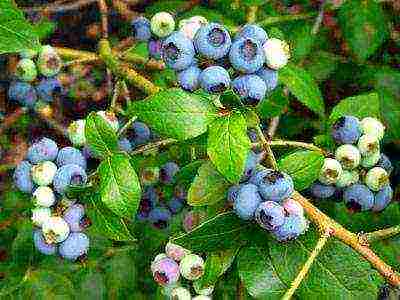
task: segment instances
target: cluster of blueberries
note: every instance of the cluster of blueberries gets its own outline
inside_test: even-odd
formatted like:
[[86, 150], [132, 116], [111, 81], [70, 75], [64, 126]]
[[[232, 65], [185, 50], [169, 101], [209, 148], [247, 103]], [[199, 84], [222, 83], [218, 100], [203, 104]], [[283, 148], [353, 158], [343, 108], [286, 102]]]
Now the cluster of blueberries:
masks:
[[259, 164], [263, 161], [264, 152], [257, 153], [250, 150], [247, 160], [244, 174], [240, 184], [231, 186], [228, 192], [228, 200], [232, 202], [234, 210], [241, 219], [248, 220], [255, 220], [262, 228], [267, 230], [272, 233], [277, 240], [282, 242], [291, 240], [296, 238], [307, 230], [308, 226], [308, 221], [306, 220], [302, 206], [290, 197], [294, 191], [294, 185], [291, 177], [287, 174], [279, 171], [266, 168]]
[[165, 12], [161, 12], [154, 15], [150, 21], [144, 17], [140, 17], [132, 21], [134, 37], [138, 40], [147, 42], [150, 56], [164, 61], [166, 65], [176, 71], [179, 84], [184, 90], [195, 91], [201, 87], [206, 93], [217, 94], [222, 93], [231, 87], [242, 100], [244, 104], [256, 104], [265, 98], [265, 95], [277, 86], [278, 76], [277, 70], [287, 64], [289, 57], [289, 47], [284, 41], [274, 38], [269, 38], [264, 29], [254, 24], [248, 24], [240, 28], [233, 39], [227, 29], [221, 24], [209, 22], [202, 16], [195, 16], [188, 19], [181, 20], [175, 32], [175, 22], [173, 16]]
[[[165, 253], [162, 253], [156, 256], [151, 264], [151, 269], [155, 282], [164, 287], [164, 294], [170, 299], [191, 300], [211, 300], [210, 295], [213, 293], [214, 287], [212, 286], [205, 288], [199, 286], [198, 281], [203, 276], [205, 268], [205, 264], [203, 258], [178, 245], [168, 242], [165, 248]], [[193, 283], [193, 288], [197, 296], [192, 298], [190, 289], [183, 287], [180, 283], [181, 278], [185, 279], [188, 284]]]
[[48, 45], [45, 46], [42, 46], [41, 50], [37, 53], [34, 51], [25, 51], [20, 54], [21, 58], [16, 66], [15, 75], [15, 79], [10, 84], [8, 91], [8, 98], [13, 101], [17, 102], [21, 105], [33, 109], [39, 103], [52, 103], [55, 94], [61, 94], [63, 90], [62, 86], [56, 75], [60, 72], [62, 65], [62, 61], [54, 48]]
[[320, 199], [333, 199], [336, 201], [343, 199], [346, 206], [350, 211], [355, 212], [371, 210], [375, 212], [381, 211], [391, 202], [393, 195], [393, 191], [390, 185], [390, 175], [393, 169], [392, 165], [388, 157], [380, 151], [380, 142], [384, 136], [385, 126], [378, 120], [371, 117], [367, 117], [361, 120], [353, 116], [343, 116], [334, 123], [331, 134], [336, 143], [340, 145], [336, 150], [334, 158], [325, 158], [324, 162], [319, 175], [319, 180], [312, 185], [310, 191], [313, 196]]
[[179, 172], [179, 166], [174, 162], [171, 161], [164, 164], [161, 168], [157, 167], [147, 167], [142, 170], [140, 174], [141, 182], [144, 186], [144, 190], [137, 215], [137, 219], [141, 221], [149, 221], [155, 228], [162, 229], [167, 228], [172, 217], [180, 212], [184, 207], [187, 196], [187, 192], [185, 188], [178, 184], [174, 185], [174, 176]]
[[86, 167], [86, 160], [80, 150], [72, 147], [66, 147], [59, 149], [55, 141], [48, 138], [43, 137], [29, 147], [26, 158], [16, 168], [14, 174], [14, 181], [17, 188], [23, 192], [32, 194], [32, 200], [35, 206], [32, 210], [32, 221], [35, 226], [33, 237], [35, 247], [42, 253], [48, 255], [53, 255], [58, 252], [61, 257], [71, 260], [75, 260], [85, 255], [89, 247], [89, 237], [83, 231], [89, 223], [85, 216], [85, 211], [82, 205], [65, 197], [66, 189], [71, 185], [81, 185], [87, 182]]

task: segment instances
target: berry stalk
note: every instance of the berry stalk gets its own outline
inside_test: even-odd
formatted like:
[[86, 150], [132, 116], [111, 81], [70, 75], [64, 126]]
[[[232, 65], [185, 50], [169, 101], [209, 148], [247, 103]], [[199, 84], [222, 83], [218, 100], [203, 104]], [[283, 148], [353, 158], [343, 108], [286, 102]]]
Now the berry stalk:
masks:
[[368, 233], [361, 235], [361, 239], [369, 243], [370, 243], [381, 240], [390, 238], [396, 235], [400, 234], [400, 225], [397, 225], [392, 227]]

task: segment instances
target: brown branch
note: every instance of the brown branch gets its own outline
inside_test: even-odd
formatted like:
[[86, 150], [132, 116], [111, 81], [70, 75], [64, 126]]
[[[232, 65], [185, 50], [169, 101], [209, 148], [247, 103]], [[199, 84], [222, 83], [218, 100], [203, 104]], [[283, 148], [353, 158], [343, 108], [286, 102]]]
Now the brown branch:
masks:
[[133, 11], [129, 8], [129, 5], [124, 2], [120, 0], [113, 0], [112, 3], [113, 7], [123, 19], [127, 21], [131, 21], [139, 15], [139, 14]]
[[277, 115], [276, 117], [272, 118], [269, 125], [268, 129], [267, 134], [270, 139], [272, 139], [276, 132], [279, 125], [280, 119], [279, 115], [278, 117]]
[[400, 225], [397, 225], [392, 227], [363, 234], [360, 235], [360, 239], [365, 242], [370, 243], [381, 240], [390, 238], [399, 234], [400, 234]]
[[51, 13], [55, 13], [67, 11], [72, 10], [78, 10], [82, 8], [83, 7], [88, 6], [96, 2], [98, 0], [78, 0], [71, 3], [67, 3], [65, 4], [60, 1], [57, 1], [53, 3], [46, 5], [34, 7], [21, 8], [26, 12], [36, 12]]
[[5, 117], [0, 126], [0, 135], [2, 135], [5, 130], [6, 130], [19, 119], [22, 115], [26, 113], [27, 109], [22, 107], [19, 107], [12, 113]]
[[172, 144], [177, 142], [177, 140], [169, 138], [170, 139], [161, 140], [148, 144], [142, 146], [130, 152], [130, 155], [135, 155], [139, 154], [155, 149]]

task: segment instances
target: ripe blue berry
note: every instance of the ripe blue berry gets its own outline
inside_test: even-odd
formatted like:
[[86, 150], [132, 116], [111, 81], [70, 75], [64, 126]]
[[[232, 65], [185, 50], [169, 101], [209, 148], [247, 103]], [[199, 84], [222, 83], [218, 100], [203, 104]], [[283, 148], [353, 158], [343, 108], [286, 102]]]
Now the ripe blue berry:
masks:
[[79, 149], [78, 149], [71, 147], [65, 147], [61, 149], [60, 150], [57, 157], [56, 162], [59, 168], [60, 167], [70, 164], [74, 164], [80, 166], [84, 169], [86, 170], [87, 163], [85, 158]]
[[171, 213], [167, 208], [163, 207], [157, 207], [150, 211], [148, 218], [149, 220], [153, 225], [154, 226], [159, 229], [163, 229], [167, 227], [171, 218]]
[[304, 216], [294, 215], [289, 215], [285, 217], [285, 219], [283, 225], [279, 227], [275, 230], [272, 232], [276, 239], [281, 242], [285, 242], [291, 240], [292, 240], [298, 237], [306, 231], [308, 227], [308, 222], [305, 218]]
[[27, 158], [31, 163], [36, 164], [37, 164], [44, 161], [51, 161], [55, 160], [58, 154], [58, 147], [56, 143], [52, 140], [48, 138], [44, 137], [30, 146], [27, 153]]
[[244, 76], [240, 76], [236, 78], [232, 82], [232, 87], [234, 91], [244, 102], [244, 104], [256, 105], [262, 100], [264, 99], [267, 89], [265, 83], [259, 76], [255, 75], [246, 75]]
[[62, 195], [65, 193], [67, 188], [72, 185], [81, 185], [85, 184], [87, 180], [87, 176], [85, 170], [81, 166], [72, 164], [65, 165], [58, 169], [54, 177], [53, 183], [55, 191]]
[[175, 32], [166, 38], [162, 44], [162, 57], [167, 66], [175, 70], [183, 70], [189, 67], [193, 63], [194, 59], [195, 52], [193, 42], [185, 36], [180, 32]]
[[162, 41], [158, 39], [150, 39], [148, 42], [148, 46], [149, 56], [155, 59], [159, 60], [161, 59]]
[[149, 128], [146, 124], [142, 122], [137, 121], [133, 123], [132, 128], [132, 135], [130, 136], [132, 144], [136, 146], [144, 144], [149, 141], [151, 136], [151, 132]]
[[57, 78], [53, 77], [49, 78], [44, 78], [40, 81], [36, 87], [38, 98], [41, 100], [49, 103], [54, 101], [53, 100], [55, 95], [60, 95], [62, 92], [62, 86], [60, 82]]
[[36, 66], [33, 60], [26, 58], [25, 59], [21, 59], [18, 63], [16, 67], [16, 74], [15, 74], [18, 79], [23, 81], [30, 82], [35, 80], [37, 76], [37, 73]]
[[174, 197], [168, 201], [167, 205], [172, 214], [176, 214], [180, 212], [182, 209], [184, 205], [184, 201], [180, 198]]
[[138, 17], [133, 20], [131, 24], [133, 35], [134, 38], [139, 41], [148, 41], [151, 37], [150, 21], [147, 18], [143, 17]]
[[270, 92], [274, 90], [278, 84], [278, 72], [275, 70], [270, 69], [266, 67], [261, 67], [256, 73], [256, 75], [260, 77], [264, 82], [265, 83], [267, 92]]
[[344, 190], [343, 197], [346, 207], [350, 210], [354, 212], [364, 211], [369, 210], [373, 207], [374, 201], [374, 196], [372, 192], [368, 188], [368, 187], [362, 184], [355, 184], [348, 187]]
[[14, 182], [17, 188], [21, 191], [25, 193], [32, 193], [33, 189], [33, 183], [32, 179], [31, 174], [32, 165], [28, 162], [26, 161], [22, 161], [16, 168], [13, 176]]
[[45, 238], [44, 240], [43, 234], [41, 230], [34, 230], [33, 235], [33, 239], [34, 245], [39, 252], [46, 255], [53, 255], [55, 254], [57, 250], [57, 246], [53, 244], [50, 244], [46, 243]]
[[379, 191], [375, 194], [374, 204], [372, 208], [372, 211], [377, 212], [384, 210], [393, 198], [393, 191], [390, 185], [386, 185]]
[[37, 101], [37, 94], [35, 88], [29, 83], [27, 82], [15, 81], [10, 84], [8, 92], [8, 96], [10, 100], [16, 101], [20, 104], [27, 107], [32, 108], [34, 107]]
[[255, 218], [258, 224], [263, 228], [269, 230], [273, 230], [282, 225], [283, 225], [285, 217], [285, 212], [283, 207], [277, 203], [272, 201], [266, 201], [261, 203], [258, 207], [255, 212]]
[[362, 133], [361, 124], [358, 118], [351, 116], [343, 116], [338, 119], [333, 125], [331, 133], [334, 140], [339, 144], [353, 144], [357, 143], [357, 142], [360, 137]]
[[265, 200], [269, 200], [277, 202], [281, 202], [285, 199], [289, 198], [292, 194], [294, 190], [294, 186], [292, 178], [288, 174], [270, 169], [264, 169], [257, 172], [251, 177], [249, 182], [254, 184], [258, 186], [260, 194]]
[[174, 162], [168, 162], [160, 168], [160, 181], [165, 184], [169, 184], [173, 183], [174, 177], [178, 172], [179, 170], [179, 166]]
[[249, 38], [240, 38], [232, 43], [232, 46], [229, 53], [229, 58], [232, 65], [235, 69], [241, 72], [249, 74], [255, 72], [261, 68], [265, 61], [264, 53], [261, 44], [256, 40]]
[[228, 72], [223, 68], [219, 66], [211, 66], [203, 70], [200, 75], [200, 84], [203, 89], [207, 92], [212, 94], [217, 93], [221, 93], [225, 91], [230, 85], [230, 77]]
[[237, 193], [233, 206], [236, 213], [241, 219], [248, 220], [253, 219], [255, 211], [262, 201], [262, 199], [258, 191], [258, 187], [255, 185], [250, 183], [241, 185]]
[[312, 195], [317, 198], [320, 199], [326, 199], [331, 197], [335, 194], [336, 188], [334, 185], [326, 185], [319, 182], [314, 182], [310, 189]]
[[231, 46], [231, 38], [228, 32], [225, 27], [219, 24], [215, 23], [209, 23], [209, 24], [202, 26], [197, 32], [194, 38], [194, 42], [196, 49], [200, 55], [206, 58], [217, 60], [227, 55]]
[[58, 54], [54, 48], [48, 45], [47, 46], [43, 46], [40, 52], [38, 57], [37, 64], [39, 70], [41, 74], [47, 77], [51, 77], [57, 75], [61, 69], [62, 65], [62, 63], [61, 59]]
[[60, 256], [66, 259], [74, 261], [80, 257], [86, 255], [89, 249], [89, 239], [87, 235], [83, 233], [79, 232], [72, 232], [65, 241], [60, 244], [59, 249]]
[[188, 91], [194, 91], [198, 89], [199, 87], [199, 78], [201, 73], [201, 69], [196, 66], [190, 66], [190, 67], [178, 73], [177, 78], [178, 78], [178, 82], [181, 88]]
[[166, 286], [174, 284], [178, 281], [180, 276], [179, 267], [177, 263], [173, 260], [172, 259], [167, 257], [162, 257], [164, 258], [160, 258], [157, 260], [153, 261], [151, 268], [153, 276], [155, 282], [163, 286]]
[[69, 225], [71, 233], [72, 232], [79, 232], [83, 230], [84, 229], [81, 225], [82, 218], [83, 218], [85, 214], [85, 210], [82, 204], [72, 204], [64, 213], [63, 218], [68, 225]]
[[237, 39], [242, 38], [251, 38], [256, 40], [262, 45], [267, 41], [268, 37], [268, 36], [264, 29], [257, 25], [253, 24], [247, 24], [240, 28], [240, 29], [235, 38]]
[[122, 151], [128, 152], [128, 153], [132, 151], [132, 147], [131, 143], [128, 138], [124, 137], [119, 139], [118, 144], [119, 149]]
[[235, 185], [231, 186], [228, 190], [227, 195], [227, 200], [232, 203], [234, 203], [238, 193], [239, 189], [240, 189], [240, 185]]
[[292, 214], [302, 216], [304, 215], [304, 210], [302, 206], [296, 200], [289, 198], [285, 200], [284, 200], [282, 204], [283, 207], [285, 211], [285, 213], [290, 215]]
[[147, 187], [146, 187], [141, 199], [138, 210], [137, 217], [140, 220], [145, 220], [148, 218], [150, 211], [152, 211], [156, 205], [158, 201], [158, 194], [154, 187], [150, 186], [149, 186]]
[[257, 165], [261, 163], [264, 158], [265, 154], [265, 152], [259, 152], [257, 153], [252, 150], [250, 150], [247, 157], [244, 172], [241, 181], [245, 181], [249, 179], [255, 173]]
[[393, 169], [392, 163], [391, 162], [387, 155], [386, 155], [382, 153], [376, 165], [378, 167], [380, 167], [384, 169], [388, 174], [389, 176], [392, 173]]

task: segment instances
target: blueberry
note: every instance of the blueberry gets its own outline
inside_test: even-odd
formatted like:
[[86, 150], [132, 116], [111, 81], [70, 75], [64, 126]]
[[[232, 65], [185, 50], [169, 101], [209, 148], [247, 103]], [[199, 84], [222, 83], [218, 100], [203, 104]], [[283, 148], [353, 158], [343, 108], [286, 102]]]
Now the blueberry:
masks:
[[62, 92], [63, 88], [60, 82], [57, 78], [51, 77], [53, 78], [44, 78], [40, 81], [36, 87], [38, 98], [43, 101], [48, 102], [48, 103], [53, 102], [54, 96], [60, 95]]
[[232, 43], [232, 46], [229, 53], [229, 58], [232, 65], [236, 70], [247, 74], [255, 72], [261, 68], [265, 61], [265, 58], [262, 46], [258, 41], [250, 38], [240, 38]]
[[387, 155], [386, 155], [382, 153], [380, 156], [379, 160], [376, 165], [378, 167], [380, 167], [386, 170], [386, 172], [390, 175], [392, 173], [393, 169], [392, 163], [391, 162]]
[[207, 92], [212, 94], [217, 93], [221, 93], [225, 91], [230, 85], [230, 77], [228, 72], [223, 68], [219, 66], [211, 66], [203, 70], [200, 75], [200, 84], [203, 89]]
[[145, 220], [148, 218], [150, 211], [152, 211], [156, 205], [158, 201], [158, 194], [154, 187], [150, 186], [149, 186], [147, 187], [146, 187], [141, 199], [138, 210], [137, 217], [140, 220]]
[[85, 170], [81, 166], [73, 164], [69, 164], [63, 166], [57, 170], [53, 182], [54, 188], [59, 194], [63, 195], [66, 191], [67, 188], [71, 185], [81, 185], [85, 184], [87, 180], [87, 176]]
[[32, 108], [34, 107], [37, 101], [37, 95], [36, 91], [32, 85], [30, 83], [18, 81], [15, 81], [10, 84], [8, 92], [8, 96], [10, 100], [16, 101], [20, 104], [27, 107]]
[[165, 184], [172, 184], [174, 179], [174, 176], [178, 173], [180, 168], [179, 167], [175, 162], [168, 162], [160, 168], [160, 181]]
[[166, 37], [172, 33], [175, 27], [175, 23], [174, 19], [172, 15], [166, 12], [159, 12], [152, 17], [150, 21], [151, 31], [158, 37], [162, 38]]
[[31, 82], [35, 80], [37, 76], [37, 73], [36, 66], [33, 60], [26, 58], [24, 58], [19, 61], [16, 67], [16, 77], [20, 80], [28, 82]]
[[248, 129], [247, 132], [247, 134], [249, 138], [252, 143], [256, 143], [258, 141], [258, 137], [257, 133], [255, 129]]
[[55, 160], [58, 154], [58, 147], [56, 143], [52, 140], [48, 138], [44, 137], [39, 140], [39, 141], [34, 143], [33, 145], [29, 147], [27, 154], [27, 159], [33, 164], [37, 164], [44, 161], [51, 161]]
[[227, 195], [227, 200], [232, 203], [234, 203], [237, 196], [239, 190], [241, 186], [239, 185], [235, 185], [231, 186], [228, 190]]
[[266, 91], [269, 92], [273, 91], [277, 86], [278, 84], [278, 72], [275, 70], [270, 69], [266, 67], [261, 67], [256, 73], [256, 75], [260, 77], [264, 82], [266, 86]]
[[22, 161], [16, 168], [13, 176], [14, 182], [17, 188], [21, 191], [25, 193], [32, 193], [34, 184], [33, 183], [32, 179], [31, 174], [32, 165], [28, 162], [26, 161]]
[[167, 66], [175, 70], [183, 70], [187, 68], [192, 64], [194, 60], [195, 52], [193, 42], [181, 33], [179, 32], [175, 32], [163, 41], [162, 46], [162, 57]]
[[185, 187], [183, 185], [177, 184], [174, 189], [174, 196], [180, 199], [185, 200], [187, 199], [187, 191]]
[[374, 203], [374, 196], [372, 192], [368, 188], [368, 187], [362, 184], [355, 184], [348, 187], [344, 190], [343, 197], [346, 207], [350, 210], [354, 212], [364, 211], [369, 210], [373, 207]]
[[382, 189], [385, 185], [389, 184], [389, 176], [388, 174], [383, 168], [379, 167], [374, 167], [368, 171], [365, 177], [365, 183], [370, 189], [374, 191], [378, 191]]
[[79, 149], [78, 149], [71, 147], [63, 147], [59, 152], [56, 161], [58, 167], [62, 167], [62, 166], [70, 164], [74, 164], [80, 166], [84, 169], [86, 169], [87, 163], [85, 158]]
[[79, 232], [83, 230], [83, 228], [81, 225], [82, 220], [85, 214], [85, 210], [82, 204], [72, 204], [64, 213], [63, 218], [69, 226], [71, 232]]
[[183, 247], [173, 243], [169, 242], [168, 242], [165, 248], [165, 252], [167, 256], [175, 260], [176, 261], [181, 261], [186, 255], [190, 254], [190, 251], [187, 249], [183, 248]]
[[236, 213], [241, 219], [248, 220], [253, 219], [255, 211], [262, 201], [262, 199], [258, 191], [258, 187], [255, 185], [250, 183], [241, 185], [236, 197], [235, 201], [233, 206]]
[[265, 152], [259, 152], [257, 153], [252, 150], [250, 150], [246, 159], [246, 162], [244, 172], [242, 176], [241, 181], [245, 181], [249, 179], [255, 173], [257, 165], [261, 163], [264, 158], [265, 154]]
[[124, 137], [122, 138], [120, 138], [118, 142], [118, 146], [121, 151], [128, 152], [128, 153], [132, 151], [132, 147], [131, 143], [128, 138]]
[[351, 170], [359, 166], [361, 159], [361, 155], [358, 149], [354, 146], [349, 144], [345, 144], [338, 147], [335, 152], [335, 157], [337, 161], [339, 161], [343, 169]]
[[182, 199], [175, 197], [174, 197], [170, 199], [167, 204], [169, 209], [171, 212], [171, 213], [175, 214], [179, 213], [182, 209], [184, 205], [184, 201]]
[[339, 144], [353, 144], [357, 143], [357, 142], [360, 137], [362, 133], [361, 124], [358, 118], [351, 116], [342, 116], [333, 124], [331, 133], [334, 140]]
[[275, 230], [272, 232], [276, 239], [281, 242], [285, 242], [291, 240], [292, 240], [298, 237], [306, 231], [308, 227], [308, 222], [305, 218], [304, 216], [294, 215], [289, 215], [285, 217], [285, 219], [283, 225], [279, 227]]
[[41, 162], [38, 164], [33, 166], [31, 172], [33, 182], [40, 186], [45, 186], [50, 185], [53, 181], [54, 178], [57, 171], [57, 167], [53, 162], [49, 161], [43, 161], [45, 162]]
[[254, 184], [258, 186], [260, 194], [265, 200], [269, 200], [277, 202], [280, 202], [287, 198], [291, 196], [294, 190], [294, 186], [293, 181], [291, 177], [285, 173], [277, 171], [270, 169], [264, 169], [257, 172], [251, 177], [249, 182]]
[[179, 23], [179, 31], [181, 32], [190, 39], [193, 40], [197, 32], [200, 28], [208, 23], [208, 22], [204, 17], [200, 16], [195, 16], [188, 19], [181, 20]]
[[257, 25], [253, 24], [247, 24], [240, 28], [235, 38], [237, 39], [242, 38], [251, 38], [256, 40], [262, 45], [267, 41], [268, 37], [268, 36], [264, 29]]
[[43, 234], [41, 230], [34, 230], [33, 235], [33, 239], [35, 248], [41, 253], [47, 255], [53, 255], [56, 253], [57, 249], [56, 245], [52, 244], [48, 244], [44, 239]]
[[159, 60], [161, 59], [162, 41], [158, 39], [150, 39], [148, 42], [148, 50], [150, 57]]
[[325, 158], [324, 161], [323, 165], [320, 171], [319, 177], [319, 181], [324, 184], [328, 185], [331, 184], [335, 184], [341, 175], [343, 171], [341, 164], [336, 160], [331, 158]]
[[225, 27], [219, 24], [215, 23], [209, 23], [209, 24], [202, 26], [197, 32], [194, 38], [194, 42], [196, 49], [200, 55], [204, 56], [205, 58], [217, 60], [227, 55], [231, 46], [231, 38], [228, 32]]
[[157, 260], [152, 263], [152, 272], [155, 282], [163, 286], [166, 286], [174, 284], [178, 282], [180, 276], [179, 267], [177, 263], [173, 260], [171, 258], [165, 257]]
[[280, 40], [276, 38], [269, 38], [263, 45], [264, 52], [265, 56], [265, 60], [268, 67], [276, 70], [282, 68], [287, 64], [290, 57], [289, 46], [285, 41]]
[[56, 75], [57, 74], [58, 74], [61, 69], [62, 65], [62, 63], [61, 59], [58, 54], [54, 48], [48, 45], [44, 46], [43, 46], [40, 52], [38, 57], [37, 64], [39, 70], [41, 74], [47, 77], [51, 77]]
[[273, 230], [282, 225], [283, 225], [285, 217], [285, 211], [283, 207], [277, 203], [272, 201], [266, 201], [261, 203], [258, 207], [255, 212], [255, 218], [258, 224], [263, 228], [269, 230]]
[[389, 204], [393, 197], [393, 191], [390, 185], [386, 185], [379, 191], [375, 194], [374, 204], [372, 208], [372, 211], [377, 212], [381, 211], [386, 208], [388, 204]]
[[89, 249], [89, 239], [87, 235], [83, 233], [79, 232], [72, 232], [65, 241], [60, 244], [59, 249], [60, 256], [66, 259], [74, 261], [80, 257], [86, 255]]
[[336, 188], [334, 185], [326, 185], [319, 182], [314, 182], [316, 183], [313, 183], [310, 189], [312, 196], [313, 196], [319, 199], [326, 199], [331, 197], [335, 194]]
[[257, 105], [260, 101], [264, 99], [266, 92], [266, 87], [265, 83], [259, 76], [255, 75], [247, 75], [243, 76], [236, 77], [232, 82], [232, 87], [234, 91], [244, 102], [244, 104]]
[[150, 21], [147, 18], [143, 17], [139, 17], [134, 19], [131, 23], [132, 30], [134, 38], [139, 41], [148, 41], [151, 37]]
[[133, 123], [132, 128], [132, 134], [130, 137], [132, 140], [132, 144], [136, 146], [144, 144], [149, 141], [151, 136], [151, 132], [149, 128], [146, 124], [142, 122], [137, 121]]
[[369, 135], [376, 136], [379, 141], [383, 138], [385, 129], [384, 125], [378, 120], [375, 118], [369, 117], [365, 118], [361, 120], [361, 125], [363, 133], [364, 134]]
[[198, 89], [200, 84], [199, 85], [199, 80], [201, 72], [201, 69], [196, 66], [190, 66], [190, 67], [178, 73], [177, 78], [178, 78], [178, 82], [181, 88], [188, 91], [194, 91]]
[[285, 213], [290, 215], [293, 214], [301, 216], [305, 215], [304, 214], [304, 210], [302, 206], [296, 200], [289, 198], [285, 200], [284, 200], [282, 204], [283, 207], [285, 211]]
[[149, 216], [148, 215], [149, 220], [156, 228], [163, 229], [167, 227], [171, 218], [171, 213], [167, 208], [163, 207], [156, 207], [150, 211]]
[[193, 281], [199, 279], [204, 274], [205, 264], [203, 259], [199, 255], [193, 254], [188, 254], [184, 256], [180, 262], [179, 267], [180, 272], [182, 276], [183, 277], [188, 280]]

